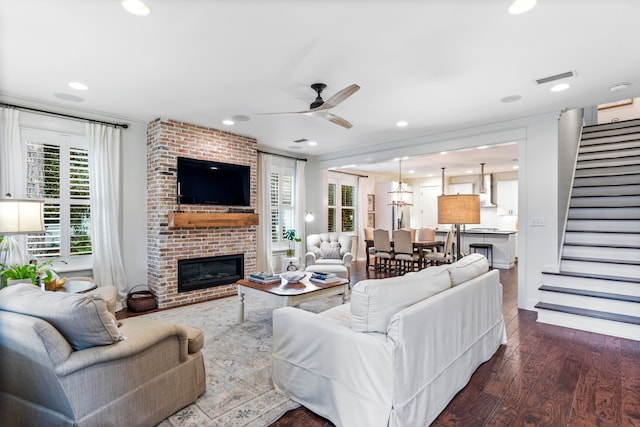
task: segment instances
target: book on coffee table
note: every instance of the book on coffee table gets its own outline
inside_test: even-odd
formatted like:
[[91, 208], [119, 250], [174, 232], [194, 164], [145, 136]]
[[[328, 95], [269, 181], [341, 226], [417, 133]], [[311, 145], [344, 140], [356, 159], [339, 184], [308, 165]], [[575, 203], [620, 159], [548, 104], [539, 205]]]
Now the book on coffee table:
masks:
[[265, 284], [269, 284], [280, 283], [281, 279], [280, 275], [264, 272], [258, 272], [256, 273], [251, 273], [249, 276], [249, 280], [258, 283]]
[[309, 281], [322, 284], [326, 284], [338, 282], [342, 279], [339, 277], [334, 274], [333, 276], [316, 276], [314, 272], [310, 278]]

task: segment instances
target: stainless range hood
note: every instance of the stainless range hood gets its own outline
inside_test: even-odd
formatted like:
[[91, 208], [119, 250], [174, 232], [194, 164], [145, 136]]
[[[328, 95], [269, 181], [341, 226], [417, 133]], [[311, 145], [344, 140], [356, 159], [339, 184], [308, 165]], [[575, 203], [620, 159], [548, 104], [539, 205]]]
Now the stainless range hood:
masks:
[[[493, 176], [490, 174], [484, 174], [484, 184], [485, 196], [483, 201], [481, 197], [481, 207], [496, 207], [494, 196], [493, 187]], [[480, 181], [479, 190], [482, 189], [482, 184]]]

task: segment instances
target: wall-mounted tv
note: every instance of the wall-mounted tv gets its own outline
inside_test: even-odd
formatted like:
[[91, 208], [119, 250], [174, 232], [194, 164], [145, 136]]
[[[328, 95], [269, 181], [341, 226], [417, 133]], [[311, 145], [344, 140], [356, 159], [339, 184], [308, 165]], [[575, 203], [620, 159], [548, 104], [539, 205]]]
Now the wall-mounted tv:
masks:
[[177, 168], [178, 193], [181, 204], [205, 204], [235, 206], [250, 206], [250, 167], [246, 166], [209, 161], [178, 157]]

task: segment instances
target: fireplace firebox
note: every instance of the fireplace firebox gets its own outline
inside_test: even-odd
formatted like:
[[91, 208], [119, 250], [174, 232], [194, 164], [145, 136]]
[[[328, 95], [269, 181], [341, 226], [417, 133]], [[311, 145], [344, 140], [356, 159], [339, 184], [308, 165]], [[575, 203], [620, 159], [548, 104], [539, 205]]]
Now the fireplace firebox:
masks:
[[185, 292], [200, 289], [230, 284], [244, 278], [244, 254], [229, 255], [178, 260], [178, 292]]

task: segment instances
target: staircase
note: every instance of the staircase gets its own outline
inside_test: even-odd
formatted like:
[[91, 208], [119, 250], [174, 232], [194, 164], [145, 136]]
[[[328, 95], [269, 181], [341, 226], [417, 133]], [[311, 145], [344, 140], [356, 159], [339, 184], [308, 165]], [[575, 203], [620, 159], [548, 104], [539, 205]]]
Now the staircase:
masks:
[[578, 329], [632, 339], [640, 341], [640, 119], [621, 122], [584, 127], [577, 162], [561, 259], [559, 273], [542, 272], [541, 301], [535, 306], [538, 310], [538, 321]]

